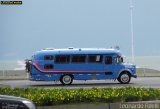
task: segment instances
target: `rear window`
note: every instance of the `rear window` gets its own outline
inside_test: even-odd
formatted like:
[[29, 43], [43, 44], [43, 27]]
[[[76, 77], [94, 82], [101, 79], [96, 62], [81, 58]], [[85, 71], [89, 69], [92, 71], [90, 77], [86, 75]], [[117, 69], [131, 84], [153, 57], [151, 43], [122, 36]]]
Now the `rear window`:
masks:
[[53, 65], [51, 64], [45, 64], [44, 67], [44, 69], [53, 69]]

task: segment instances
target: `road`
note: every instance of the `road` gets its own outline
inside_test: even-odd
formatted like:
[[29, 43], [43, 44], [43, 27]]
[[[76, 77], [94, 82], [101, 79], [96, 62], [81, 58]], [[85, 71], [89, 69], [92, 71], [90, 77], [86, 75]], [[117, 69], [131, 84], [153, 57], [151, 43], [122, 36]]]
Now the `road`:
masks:
[[154, 88], [160, 88], [160, 77], [140, 77], [138, 78], [132, 78], [131, 82], [129, 83], [131, 84], [119, 84], [118, 81], [108, 80], [96, 80], [80, 81], [73, 81], [72, 85], [65, 86], [60, 84], [60, 82], [50, 81], [51, 82], [43, 81], [37, 81], [21, 80], [1, 80], [0, 82], [0, 86], [7, 85], [11, 87], [11, 88], [18, 87], [33, 87], [50, 88], [88, 88], [97, 87], [101, 88], [114, 87], [119, 87], [132, 86], [137, 87]]

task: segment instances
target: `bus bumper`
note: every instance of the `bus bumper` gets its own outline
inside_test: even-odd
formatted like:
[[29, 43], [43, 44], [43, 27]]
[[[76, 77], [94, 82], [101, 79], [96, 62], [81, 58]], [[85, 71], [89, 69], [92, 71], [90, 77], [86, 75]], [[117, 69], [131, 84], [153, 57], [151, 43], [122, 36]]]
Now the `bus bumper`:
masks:
[[137, 78], [137, 75], [135, 74], [133, 75], [130, 76], [132, 77]]

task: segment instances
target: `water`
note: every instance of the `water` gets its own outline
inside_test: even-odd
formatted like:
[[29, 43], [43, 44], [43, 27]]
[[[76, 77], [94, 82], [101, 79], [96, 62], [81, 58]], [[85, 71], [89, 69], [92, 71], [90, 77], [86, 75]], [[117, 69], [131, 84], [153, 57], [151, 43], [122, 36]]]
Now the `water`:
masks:
[[[135, 57], [135, 63], [137, 67], [144, 68], [148, 68], [156, 70], [159, 70], [160, 72], [160, 56], [138, 56], [140, 57]], [[131, 57], [126, 57], [126, 61], [129, 62], [131, 62], [132, 58], [131, 60]]]
[[0, 61], [0, 70], [24, 70], [25, 68], [25, 61], [21, 60], [13, 60], [11, 61]]
[[[158, 70], [160, 71], [160, 56], [138, 56], [140, 57], [135, 57], [135, 61], [134, 65], [135, 63], [137, 67], [144, 68], [148, 68]], [[24, 70], [25, 68], [24, 60], [13, 60], [15, 61], [11, 60], [13, 61], [0, 61], [0, 70]], [[125, 57], [125, 62], [127, 62], [131, 63], [131, 57]]]

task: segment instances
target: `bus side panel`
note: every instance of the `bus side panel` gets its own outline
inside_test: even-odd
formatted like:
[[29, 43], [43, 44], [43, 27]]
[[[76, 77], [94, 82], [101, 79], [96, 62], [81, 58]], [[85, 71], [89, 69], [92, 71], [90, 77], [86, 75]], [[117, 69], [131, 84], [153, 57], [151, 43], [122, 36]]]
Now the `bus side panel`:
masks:
[[74, 74], [74, 79], [77, 80], [91, 80], [92, 78], [92, 74]]
[[35, 81], [51, 81], [56, 80], [56, 81], [60, 79], [61, 75], [62, 74], [45, 73], [43, 73], [38, 70], [33, 66], [32, 67], [32, 73], [30, 75], [30, 80]]
[[100, 74], [96, 74], [96, 78], [99, 80], [104, 79], [114, 79], [114, 76], [112, 75]]
[[105, 74], [97, 73], [95, 74], [74, 74], [74, 79], [77, 80], [101, 80], [110, 79], [114, 79], [114, 76], [113, 75], [107, 76]]

